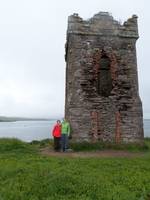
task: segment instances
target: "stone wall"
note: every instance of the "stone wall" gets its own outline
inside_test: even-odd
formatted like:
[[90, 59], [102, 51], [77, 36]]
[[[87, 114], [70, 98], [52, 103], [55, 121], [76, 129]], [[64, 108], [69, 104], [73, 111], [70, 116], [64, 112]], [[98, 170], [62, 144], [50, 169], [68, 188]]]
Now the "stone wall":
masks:
[[88, 20], [84, 20], [76, 14], [72, 15], [68, 18], [68, 24], [66, 48], [66, 91], [65, 112], [65, 116], [71, 124], [73, 139], [77, 141], [95, 141], [100, 140], [120, 143], [121, 142], [142, 142], [144, 137], [143, 130], [143, 123], [142, 104], [139, 96], [136, 51], [136, 41], [138, 37], [137, 16], [134, 15], [122, 25], [118, 22], [107, 12], [100, 12]]

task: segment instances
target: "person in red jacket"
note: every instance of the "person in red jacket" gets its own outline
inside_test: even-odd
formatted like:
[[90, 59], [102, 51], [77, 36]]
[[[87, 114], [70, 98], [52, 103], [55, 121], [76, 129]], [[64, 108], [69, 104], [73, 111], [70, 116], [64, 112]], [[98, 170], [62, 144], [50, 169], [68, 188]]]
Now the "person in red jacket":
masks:
[[61, 139], [61, 121], [59, 120], [57, 120], [57, 122], [54, 126], [52, 132], [53, 138], [54, 136], [54, 150], [56, 151], [60, 151], [61, 147], [60, 141]]

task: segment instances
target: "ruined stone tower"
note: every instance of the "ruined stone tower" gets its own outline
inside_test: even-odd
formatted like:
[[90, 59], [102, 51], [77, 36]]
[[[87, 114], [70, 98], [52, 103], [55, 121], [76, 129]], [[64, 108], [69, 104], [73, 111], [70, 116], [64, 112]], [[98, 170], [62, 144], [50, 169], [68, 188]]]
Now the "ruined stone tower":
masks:
[[81, 141], [85, 140], [90, 141], [95, 141], [99, 140], [113, 142], [142, 142], [144, 136], [143, 131], [143, 123], [142, 104], [139, 96], [138, 85], [136, 50], [136, 41], [138, 37], [137, 16], [134, 15], [130, 18], [122, 25], [117, 21], [107, 12], [100, 12], [88, 20], [84, 20], [76, 14], [69, 16], [68, 21], [67, 39], [66, 48], [66, 91], [65, 116], [71, 124], [73, 140], [77, 141]]

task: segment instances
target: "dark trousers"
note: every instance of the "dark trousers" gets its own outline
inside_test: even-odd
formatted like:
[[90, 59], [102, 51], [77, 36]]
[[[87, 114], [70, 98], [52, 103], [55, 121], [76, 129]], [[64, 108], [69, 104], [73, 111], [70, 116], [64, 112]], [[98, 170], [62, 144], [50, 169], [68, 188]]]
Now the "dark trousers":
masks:
[[62, 134], [61, 138], [61, 142], [62, 150], [65, 151], [66, 151], [66, 150], [68, 147], [68, 134]]
[[54, 137], [54, 149], [55, 151], [59, 151], [61, 149], [60, 138], [61, 137]]

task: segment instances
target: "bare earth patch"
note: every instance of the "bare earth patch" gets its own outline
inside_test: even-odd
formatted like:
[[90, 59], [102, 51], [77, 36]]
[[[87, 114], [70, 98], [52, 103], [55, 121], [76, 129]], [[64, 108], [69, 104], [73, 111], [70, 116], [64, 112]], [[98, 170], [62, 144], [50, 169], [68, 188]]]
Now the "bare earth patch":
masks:
[[79, 158], [77, 157], [82, 158], [90, 158], [95, 157], [99, 158], [108, 157], [121, 157], [126, 158], [124, 157], [129, 158], [140, 157], [144, 155], [144, 153], [134, 153], [126, 151], [116, 150], [105, 150], [90, 152], [75, 152], [71, 151], [65, 152], [56, 152], [51, 149], [47, 147], [42, 149], [41, 148], [40, 152], [43, 156], [44, 155], [52, 157], [66, 157]]

